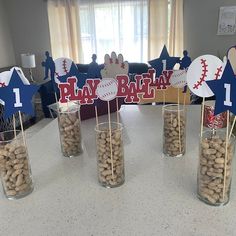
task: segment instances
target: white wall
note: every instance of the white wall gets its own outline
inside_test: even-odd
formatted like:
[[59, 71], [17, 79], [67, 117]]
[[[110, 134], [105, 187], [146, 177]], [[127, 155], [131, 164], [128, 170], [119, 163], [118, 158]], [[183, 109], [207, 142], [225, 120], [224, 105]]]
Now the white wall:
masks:
[[11, 28], [11, 32], [13, 36], [13, 42], [15, 50], [16, 63], [21, 66], [20, 54], [29, 52], [36, 54], [36, 64], [37, 68], [33, 69], [33, 74], [36, 80], [39, 81], [43, 79], [44, 74], [44, 70], [41, 65], [42, 60], [44, 60], [44, 52], [48, 50], [49, 51], [51, 50], [50, 43], [49, 28], [48, 24], [47, 11], [47, 2], [44, 0], [5, 0], [5, 2], [7, 9], [9, 23]]
[[13, 46], [12, 39], [9, 27], [6, 11], [5, 5], [3, 1], [4, 0], [0, 0], [0, 68], [3, 67], [5, 67], [15, 65], [15, 56]]
[[215, 55], [219, 57], [223, 57], [230, 46], [236, 45], [236, 35], [230, 36], [220, 36], [216, 35], [217, 33], [219, 10], [220, 6], [232, 6], [236, 5], [236, 0], [186, 0], [184, 2], [184, 28], [185, 32], [184, 43], [185, 47], [189, 52], [192, 59], [204, 54], [211, 54]]

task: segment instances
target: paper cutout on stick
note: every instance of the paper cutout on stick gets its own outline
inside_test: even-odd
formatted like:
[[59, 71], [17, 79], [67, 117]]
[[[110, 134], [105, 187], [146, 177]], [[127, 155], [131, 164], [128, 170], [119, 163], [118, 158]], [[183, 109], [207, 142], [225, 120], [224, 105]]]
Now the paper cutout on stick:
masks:
[[23, 83], [21, 78], [16, 70], [17, 69], [14, 69], [8, 85], [5, 87], [0, 88], [0, 99], [4, 101], [5, 109], [4, 114], [4, 118], [6, 119], [14, 114], [19, 111], [21, 111], [27, 114], [33, 115], [34, 114], [34, 110], [31, 101], [33, 96], [37, 91], [39, 87], [35, 85], [26, 85]]
[[[179, 61], [179, 57], [170, 57], [165, 46], [159, 59], [156, 59], [156, 63], [161, 61], [161, 73], [158, 77], [155, 68], [148, 69], [148, 72], [141, 75], [137, 73], [134, 77], [134, 81], [130, 81], [128, 74], [129, 66], [128, 62], [124, 60], [121, 54], [117, 56], [115, 52], [112, 52], [110, 57], [107, 53], [104, 58], [104, 67], [101, 71], [102, 80], [89, 78], [79, 85], [80, 78], [78, 76], [78, 71], [75, 64], [70, 59], [62, 58], [55, 60], [56, 70], [56, 78], [58, 83], [58, 87], [60, 91], [60, 102], [64, 103], [70, 101], [79, 101], [80, 105], [87, 104], [93, 104], [97, 105], [97, 101], [101, 100], [108, 101], [119, 97], [124, 98], [125, 103], [138, 103], [152, 100], [155, 101], [156, 97], [160, 100], [159, 92], [161, 94], [164, 90], [172, 93], [170, 98], [173, 102], [177, 102], [178, 93], [173, 93], [172, 86], [175, 88], [183, 88], [186, 84], [186, 74], [185, 70], [181, 70], [173, 72], [172, 67]], [[96, 58], [93, 54], [93, 64], [96, 64]], [[161, 96], [161, 98], [168, 97], [168, 93]], [[187, 96], [183, 96], [184, 102]], [[106, 79], [110, 79], [109, 83]], [[109, 86], [105, 86], [105, 84], [109, 84]], [[188, 95], [187, 97], [187, 104], [188, 102]]]
[[98, 65], [97, 61], [96, 63], [97, 57], [96, 53], [95, 55], [94, 53], [92, 56], [92, 61], [89, 65], [87, 74], [88, 78], [99, 78], [101, 77], [100, 72], [101, 68], [102, 70], [101, 65]]
[[232, 46], [228, 51], [227, 53], [227, 57], [230, 62], [235, 75], [236, 77], [236, 46]]
[[58, 58], [54, 61], [55, 63], [55, 82], [58, 84], [62, 82], [66, 82], [68, 77], [76, 76], [77, 80], [77, 86], [80, 88], [82, 88], [85, 84], [87, 77], [87, 75], [79, 72], [77, 67], [73, 61], [71, 59], [67, 58]]
[[188, 56], [188, 52], [189, 51], [185, 50], [183, 52], [184, 57], [179, 61], [180, 67], [179, 69], [181, 70], [186, 69], [190, 66], [191, 62], [192, 62], [190, 57]]
[[[3, 87], [9, 86], [8, 85], [9, 83], [14, 70], [15, 70], [21, 79], [22, 81], [25, 85], [29, 85], [30, 84], [28, 80], [25, 76], [21, 68], [19, 67], [14, 67], [9, 70], [10, 71], [5, 71], [0, 73], [0, 88]], [[0, 99], [0, 104], [5, 105], [5, 102], [4, 101]]]
[[210, 97], [214, 95], [210, 88], [208, 86], [206, 82], [207, 81], [214, 80], [218, 80], [221, 78], [223, 71], [224, 68], [223, 63], [218, 57], [211, 55], [204, 55], [195, 59], [191, 64], [188, 69], [187, 74], [187, 83], [190, 90], [195, 94], [200, 97]]
[[153, 60], [149, 61], [149, 63], [156, 71], [156, 77], [159, 77], [165, 69], [166, 70], [173, 70], [175, 64], [179, 62], [180, 57], [170, 57], [166, 47], [165, 44], [159, 57]]
[[185, 87], [185, 86], [187, 83], [187, 74], [185, 70], [175, 70], [171, 76], [170, 81], [171, 86], [175, 88], [181, 88]]
[[[178, 90], [175, 88], [171, 86], [164, 90], [157, 90], [154, 86], [154, 91], [155, 97], [151, 99], [142, 99], [140, 96], [140, 104], [145, 104], [154, 102], [159, 103], [163, 103], [163, 97], [165, 97], [165, 102], [168, 103], [176, 103], [177, 101], [178, 94]], [[179, 98], [180, 104], [190, 104], [190, 90], [187, 90], [186, 93], [179, 93]]]
[[21, 68], [19, 67], [12, 67], [9, 71], [5, 71], [0, 73], [0, 87], [3, 87], [8, 86], [9, 83], [14, 70], [15, 70], [21, 79], [24, 84], [28, 84], [28, 85], [30, 84], [28, 80], [25, 76]]
[[115, 52], [112, 52], [110, 57], [108, 54], [105, 55], [104, 60], [104, 69], [101, 70], [101, 74], [102, 78], [116, 78], [117, 75], [128, 75], [129, 65], [127, 61], [124, 61], [122, 53], [117, 56]]
[[106, 78], [102, 80], [101, 81], [98, 85], [96, 91], [98, 98], [104, 101], [110, 101], [116, 98], [118, 90], [118, 87], [116, 79], [110, 78]]
[[228, 110], [234, 114], [236, 115], [236, 97], [234, 93], [235, 93], [236, 89], [236, 80], [231, 64], [228, 60], [222, 76], [220, 80], [211, 81], [207, 81], [207, 83], [211, 90], [212, 90], [216, 97], [215, 109], [214, 110], [214, 115], [216, 115]]
[[54, 79], [55, 71], [55, 64], [52, 57], [51, 57], [49, 52], [47, 51], [45, 52], [46, 60], [41, 63], [44, 68], [45, 66], [45, 75], [44, 80], [48, 79], [49, 73], [50, 70], [50, 79], [52, 80]]
[[60, 93], [60, 100], [58, 100], [62, 103], [65, 103], [71, 101], [78, 101], [81, 105], [86, 104], [93, 104], [95, 99], [97, 99], [96, 91], [97, 87], [97, 86], [100, 82], [100, 79], [87, 79], [85, 84], [82, 88], [78, 88], [77, 85], [77, 79], [74, 75], [73, 77], [69, 77], [66, 82], [59, 83], [58, 86]]

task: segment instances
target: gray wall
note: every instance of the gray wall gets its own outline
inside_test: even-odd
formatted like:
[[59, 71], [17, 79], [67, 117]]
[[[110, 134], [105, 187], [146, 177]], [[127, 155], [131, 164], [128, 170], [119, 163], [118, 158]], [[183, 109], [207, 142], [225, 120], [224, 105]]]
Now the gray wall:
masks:
[[5, 4], [4, 4], [3, 0], [0, 0], [0, 68], [2, 67], [6, 67], [11, 66], [15, 64], [15, 56], [13, 46], [12, 39], [10, 31], [7, 17]]
[[15, 52], [16, 62], [19, 66], [21, 63], [20, 54], [30, 52], [36, 55], [36, 67], [33, 71], [33, 75], [37, 81], [42, 80], [44, 75], [42, 66], [41, 65], [41, 61], [44, 60], [44, 52], [51, 49], [50, 45], [50, 41], [48, 21], [47, 14], [47, 2], [44, 0], [5, 0], [6, 8], [7, 6], [8, 20], [10, 25]]
[[184, 0], [184, 44], [186, 49], [188, 50], [191, 57], [194, 58], [204, 54], [212, 54], [222, 58], [225, 54], [227, 50], [230, 46], [236, 45], [236, 35], [230, 36], [218, 36], [217, 33], [219, 10], [220, 6], [236, 6], [236, 0]]

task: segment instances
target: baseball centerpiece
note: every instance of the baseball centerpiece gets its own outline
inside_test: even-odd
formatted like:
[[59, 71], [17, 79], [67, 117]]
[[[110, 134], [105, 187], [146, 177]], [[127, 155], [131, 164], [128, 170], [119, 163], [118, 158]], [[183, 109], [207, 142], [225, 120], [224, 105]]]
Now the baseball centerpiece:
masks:
[[186, 86], [187, 82], [187, 74], [186, 70], [175, 70], [171, 76], [170, 81], [171, 86], [175, 88], [182, 88]]
[[163, 128], [163, 152], [165, 156], [174, 157], [180, 157], [184, 155], [186, 150], [186, 110], [185, 106], [177, 104], [169, 104], [171, 105], [167, 105], [163, 106], [163, 123], [164, 121]]
[[[80, 155], [82, 152], [82, 140], [81, 129], [80, 110], [80, 106], [78, 102], [74, 101], [67, 100], [66, 104], [61, 102], [57, 103], [57, 115], [58, 123], [60, 138], [61, 148], [62, 154], [66, 157], [74, 157]], [[67, 81], [68, 77], [70, 77], [70, 73], [75, 66], [74, 62], [70, 59], [66, 58], [59, 58], [54, 61], [55, 63], [55, 72], [54, 81], [60, 86], [61, 81]], [[76, 79], [77, 82], [77, 78]]]
[[[34, 85], [30, 85], [28, 80], [24, 76], [23, 71], [19, 68], [13, 68], [12, 70], [4, 73], [4, 76], [0, 75], [1, 83], [5, 85], [0, 88], [0, 98], [4, 106], [5, 106], [3, 118], [7, 119], [11, 117], [13, 121], [13, 129], [4, 131], [0, 133], [0, 171], [4, 194], [9, 199], [19, 199], [31, 193], [34, 187], [33, 184], [30, 164], [25, 135], [23, 127], [21, 112], [31, 115], [34, 115], [34, 110], [32, 106], [32, 97], [38, 91], [38, 86]], [[18, 113], [21, 131], [16, 129], [15, 114]]]
[[[229, 128], [229, 111], [236, 113], [236, 104], [234, 96], [232, 96], [232, 92], [236, 87], [236, 83], [234, 73], [229, 61], [229, 59], [226, 64], [216, 57], [211, 55], [203, 55], [194, 60], [194, 61], [190, 66], [187, 73], [187, 82], [191, 91], [198, 96], [203, 97], [201, 131], [200, 136], [199, 161], [198, 176], [197, 180], [198, 184], [198, 198], [208, 204], [216, 206], [224, 205], [228, 203], [230, 194], [230, 189], [232, 173], [232, 161], [234, 153], [235, 143], [235, 138]], [[217, 101], [207, 102], [205, 104], [205, 97], [210, 97], [215, 95]], [[206, 129], [203, 133], [203, 126], [206, 126], [211, 129]], [[225, 114], [226, 116], [226, 126], [225, 123]]]
[[110, 109], [110, 100], [117, 99], [118, 89], [118, 85], [117, 76], [121, 74], [122, 75], [128, 75], [128, 62], [124, 62], [123, 57], [120, 53], [117, 57], [116, 52], [112, 52], [111, 57], [107, 54], [105, 55], [104, 60], [105, 64], [104, 69], [101, 70], [102, 80], [98, 85], [96, 91], [98, 98], [104, 101], [107, 101], [108, 109], [108, 122], [102, 123], [97, 124], [95, 130], [96, 134], [97, 154], [97, 162], [98, 180], [101, 185], [105, 187], [110, 188], [117, 187], [123, 184], [125, 180], [124, 165], [124, 153], [122, 131], [123, 133], [123, 125], [119, 123], [119, 119], [118, 108], [117, 111], [117, 118], [116, 122], [111, 122]]

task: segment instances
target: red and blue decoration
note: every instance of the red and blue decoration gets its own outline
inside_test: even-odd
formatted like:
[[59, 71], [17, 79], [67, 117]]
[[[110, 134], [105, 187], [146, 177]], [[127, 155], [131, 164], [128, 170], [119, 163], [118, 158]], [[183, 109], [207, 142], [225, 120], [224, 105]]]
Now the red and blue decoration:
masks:
[[42, 66], [45, 67], [45, 75], [44, 80], [48, 79], [49, 73], [50, 70], [50, 79], [53, 80], [54, 80], [55, 70], [55, 64], [52, 57], [51, 57], [49, 52], [47, 50], [45, 53], [46, 58], [45, 61], [42, 62]]
[[181, 60], [179, 60], [180, 67], [179, 68], [180, 70], [184, 70], [185, 68], [185, 70], [189, 67], [192, 62], [191, 58], [188, 56], [188, 51], [186, 50], [184, 50], [183, 53], [184, 56], [183, 57]]
[[158, 76], [162, 75], [163, 70], [173, 70], [174, 67], [176, 63], [178, 63], [180, 59], [180, 57], [170, 57], [168, 52], [166, 46], [164, 46], [161, 53], [159, 58], [149, 61], [149, 63], [156, 71], [156, 77], [160, 77]]
[[92, 56], [92, 61], [89, 65], [88, 69], [87, 76], [89, 79], [94, 78], [101, 78], [101, 74], [100, 73], [101, 69], [105, 68], [104, 67], [104, 65], [98, 65], [97, 61], [96, 63], [97, 57], [96, 53], [95, 55], [94, 53]]
[[20, 111], [30, 115], [34, 115], [34, 109], [32, 105], [32, 98], [39, 88], [38, 86], [34, 85], [25, 85], [22, 81], [19, 75], [15, 69], [14, 69], [9, 83], [8, 86], [0, 88], [0, 99], [4, 101], [5, 105], [5, 109], [3, 117], [6, 119], [10, 117], [17, 112]]
[[208, 85], [216, 97], [215, 110], [214, 115], [216, 115], [228, 110], [234, 114], [236, 115], [236, 97], [234, 93], [236, 90], [236, 78], [233, 71], [232, 67], [229, 61], [230, 60], [228, 60], [222, 76], [220, 80], [216, 80], [206, 81], [207, 85]]
[[74, 63], [74, 61], [71, 65], [69, 72], [67, 74], [63, 76], [58, 76], [57, 79], [61, 82], [66, 82], [68, 77], [73, 77], [74, 75], [77, 79], [77, 86], [78, 88], [82, 88], [85, 84], [86, 83], [86, 79], [88, 78], [87, 74], [83, 73], [81, 73], [79, 72], [77, 67]]

